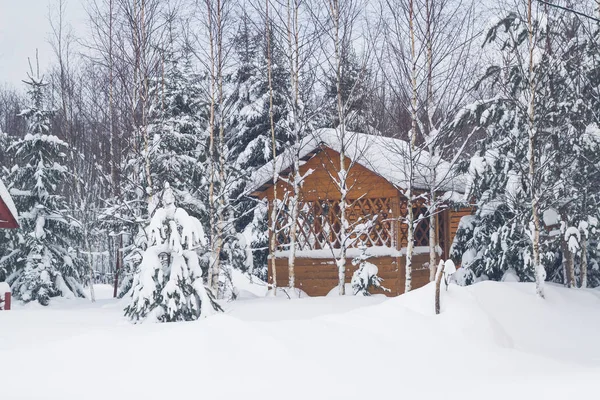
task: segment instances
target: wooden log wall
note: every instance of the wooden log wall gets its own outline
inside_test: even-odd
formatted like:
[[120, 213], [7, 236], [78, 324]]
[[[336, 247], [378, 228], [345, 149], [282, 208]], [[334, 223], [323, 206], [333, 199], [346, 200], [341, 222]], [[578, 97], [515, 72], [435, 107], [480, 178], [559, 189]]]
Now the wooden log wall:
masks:
[[[320, 258], [296, 258], [295, 272], [296, 286], [311, 296], [325, 296], [333, 289], [337, 287], [338, 281], [338, 270], [334, 259]], [[373, 295], [380, 293], [389, 296], [395, 296], [404, 293], [405, 275], [405, 257], [398, 257], [387, 256], [383, 257], [374, 257], [368, 260], [379, 268], [379, 276], [385, 280], [381, 283], [391, 292], [379, 290], [372, 291]], [[414, 254], [413, 259], [414, 266], [412, 280], [413, 290], [429, 283], [429, 269], [422, 266], [429, 261], [429, 254]], [[276, 263], [278, 286], [282, 287], [288, 285], [288, 267], [287, 258], [278, 258]], [[346, 265], [346, 283], [350, 283], [353, 273], [358, 268], [352, 265], [352, 259], [348, 258]], [[271, 281], [272, 272], [269, 264], [269, 280]]]

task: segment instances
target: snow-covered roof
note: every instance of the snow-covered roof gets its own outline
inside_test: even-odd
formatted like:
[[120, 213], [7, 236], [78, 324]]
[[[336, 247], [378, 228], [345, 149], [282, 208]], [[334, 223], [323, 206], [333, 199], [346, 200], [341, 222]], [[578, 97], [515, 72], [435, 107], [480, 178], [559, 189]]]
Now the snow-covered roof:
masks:
[[0, 228], [15, 228], [19, 226], [17, 221], [18, 215], [17, 210], [13, 201], [7, 189], [0, 179]]
[[[400, 190], [406, 189], [409, 179], [409, 153], [410, 147], [406, 141], [394, 138], [353, 132], [346, 132], [345, 139], [346, 156], [355, 162], [381, 176]], [[456, 192], [464, 193], [465, 183], [463, 177], [453, 177], [450, 171], [451, 166], [448, 162], [434, 158], [426, 151], [418, 148], [416, 156], [414, 185], [414, 189], [428, 189], [433, 186], [437, 191]], [[335, 129], [319, 129], [300, 143], [300, 159], [306, 160], [316, 155], [322, 145], [339, 152], [341, 148], [341, 143], [339, 131]], [[272, 180], [273, 172], [273, 160], [257, 170], [253, 175], [248, 186], [248, 193], [254, 193], [269, 185]], [[277, 171], [281, 173], [293, 165], [294, 148], [289, 148], [276, 158]], [[435, 167], [436, 178], [434, 183], [432, 171]]]

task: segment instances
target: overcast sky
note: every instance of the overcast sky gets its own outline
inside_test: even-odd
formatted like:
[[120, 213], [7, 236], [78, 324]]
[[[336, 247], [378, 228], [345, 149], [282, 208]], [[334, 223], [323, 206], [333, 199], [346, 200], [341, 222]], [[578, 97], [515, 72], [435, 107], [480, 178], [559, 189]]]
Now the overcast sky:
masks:
[[[57, 0], [0, 0], [0, 85], [7, 83], [21, 89], [21, 80], [26, 78], [28, 70], [28, 56], [35, 60], [35, 49], [39, 49], [40, 66], [43, 71], [52, 58], [51, 48], [48, 42], [50, 27], [48, 16], [50, 7], [56, 7]], [[66, 0], [66, 15], [68, 22], [72, 25], [73, 33], [79, 37], [83, 36], [82, 29], [86, 26], [84, 17], [83, 0]]]

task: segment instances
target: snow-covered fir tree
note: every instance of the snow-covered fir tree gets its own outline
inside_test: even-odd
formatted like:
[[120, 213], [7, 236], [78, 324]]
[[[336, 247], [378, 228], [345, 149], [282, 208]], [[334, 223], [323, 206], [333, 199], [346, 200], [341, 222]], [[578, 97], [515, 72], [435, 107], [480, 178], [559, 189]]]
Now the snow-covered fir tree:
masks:
[[598, 51], [575, 22], [571, 13], [553, 12], [533, 24], [538, 45], [535, 50], [538, 57], [534, 65], [535, 89], [535, 127], [537, 136], [535, 152], [539, 167], [532, 183], [528, 176], [528, 129], [530, 109], [523, 99], [527, 99], [530, 82], [528, 70], [523, 55], [527, 50], [527, 20], [511, 12], [488, 33], [487, 43], [499, 43], [504, 64], [489, 66], [484, 80], [501, 93], [493, 98], [475, 103], [457, 117], [455, 127], [474, 126], [485, 129], [486, 136], [478, 142], [476, 153], [463, 168], [469, 178], [468, 198], [475, 200], [476, 212], [461, 223], [452, 250], [452, 257], [473, 271], [474, 276], [500, 280], [510, 268], [514, 269], [520, 280], [529, 281], [534, 279], [531, 256], [531, 185], [535, 185], [539, 197], [538, 212], [543, 221], [540, 239], [542, 261], [549, 280], [575, 286], [575, 269], [587, 271], [587, 265], [597, 265], [594, 247], [598, 210], [596, 196], [589, 188], [598, 180], [598, 152], [600, 141], [595, 114], [598, 78]]
[[[200, 78], [193, 72], [188, 55], [180, 56], [170, 53], [164, 61], [164, 74], [151, 82], [149, 92], [152, 99], [149, 109], [148, 123], [146, 128], [151, 141], [148, 151], [148, 164], [154, 186], [150, 192], [160, 193], [159, 182], [168, 181], [178, 202], [203, 223], [208, 228], [206, 163], [205, 144], [206, 117]], [[107, 211], [119, 215], [116, 222], [121, 223], [125, 220], [129, 239], [124, 249], [125, 259], [124, 269], [121, 273], [120, 297], [131, 288], [133, 273], [142, 259], [142, 252], [147, 248], [147, 238], [144, 227], [154, 210], [155, 205], [148, 206], [144, 200], [146, 196], [142, 186], [146, 182], [144, 165], [147, 157], [138, 153], [127, 159], [125, 174], [130, 174], [137, 170], [139, 175], [137, 180], [125, 180], [124, 197]]]
[[[267, 47], [264, 32], [254, 32], [247, 15], [242, 20], [239, 31], [235, 38], [234, 43], [239, 63], [234, 79], [234, 91], [230, 99], [232, 106], [232, 115], [231, 128], [235, 135], [231, 135], [229, 139], [230, 155], [243, 171], [252, 170], [266, 164], [271, 158], [271, 147], [269, 105], [269, 88], [266, 70]], [[289, 81], [285, 65], [284, 55], [276, 38], [272, 33], [270, 40], [271, 44], [271, 59], [273, 94], [274, 121], [278, 152], [289, 144], [290, 140], [286, 123], [289, 112], [286, 103], [286, 97], [289, 93]]]
[[[345, 128], [350, 131], [363, 132], [367, 132], [370, 125], [368, 113], [369, 111], [370, 91], [369, 86], [370, 72], [366, 65], [361, 64], [352, 45], [346, 41], [341, 41], [340, 56], [340, 85], [342, 106], [344, 113]], [[334, 128], [338, 127], [340, 123], [340, 119], [337, 101], [338, 94], [337, 83], [337, 78], [334, 67], [334, 71], [327, 76], [327, 85], [324, 100], [325, 111], [322, 115], [320, 123], [324, 126]]]
[[209, 289], [205, 288], [202, 269], [199, 262], [198, 249], [208, 244], [202, 225], [198, 219], [189, 215], [185, 210], [176, 206], [174, 192], [166, 182], [161, 198], [163, 207], [157, 208], [146, 231], [148, 238], [148, 246], [135, 273], [130, 303], [125, 309], [125, 315], [135, 322], [142, 322], [149, 319], [162, 322], [185, 321], [195, 320], [209, 315], [220, 309]]
[[85, 297], [81, 284], [84, 265], [74, 247], [74, 242], [82, 237], [81, 225], [70, 213], [66, 199], [61, 193], [64, 186], [73, 180], [64, 164], [70, 147], [56, 136], [50, 134], [52, 111], [45, 109], [44, 95], [45, 85], [42, 79], [30, 76], [26, 82], [30, 101], [29, 107], [21, 111], [20, 115], [27, 120], [28, 127], [27, 134], [21, 139], [15, 141], [8, 149], [14, 156], [15, 164], [11, 169], [7, 179], [7, 185], [19, 211], [21, 229], [11, 234], [10, 254], [0, 260], [0, 269], [3, 269], [15, 297], [25, 302], [36, 301], [43, 305], [48, 305], [52, 297], [60, 296], [71, 297]]
[[[149, 153], [152, 182], [169, 181], [177, 202], [206, 224], [208, 220], [206, 205], [206, 158], [203, 154], [203, 142], [207, 139], [204, 135], [207, 123], [206, 109], [200, 84], [200, 77], [193, 72], [189, 55], [178, 57], [171, 55], [165, 62], [165, 75], [154, 81], [149, 94], [154, 100], [149, 108], [150, 115], [148, 127], [149, 134], [152, 138], [152, 144]], [[153, 190], [159, 192], [161, 188], [156, 183]]]
[[[238, 174], [231, 195], [235, 221], [231, 230], [230, 237], [236, 232], [244, 232], [246, 252], [245, 263], [241, 264], [240, 250], [244, 250], [240, 244], [239, 238], [228, 245], [229, 258], [234, 257], [239, 260], [236, 264], [243, 269], [249, 264], [249, 249], [268, 249], [268, 237], [263, 234], [266, 224], [267, 213], [255, 212], [257, 205], [255, 201], [244, 196], [248, 177], [257, 169], [264, 165], [272, 159], [271, 123], [269, 114], [270, 98], [268, 77], [266, 72], [267, 60], [267, 46], [264, 32], [255, 30], [248, 16], [244, 14], [237, 34], [234, 39], [234, 47], [239, 65], [233, 79], [233, 92], [229, 100], [232, 110], [228, 130], [229, 163], [235, 166]], [[289, 112], [286, 99], [289, 93], [289, 82], [287, 72], [284, 67], [285, 59], [274, 34], [270, 35], [273, 96], [273, 120], [278, 153], [291, 143], [287, 125]], [[252, 266], [254, 271], [258, 272], [266, 267], [267, 250], [252, 251]]]
[[370, 288], [379, 289], [389, 292], [389, 289], [385, 288], [382, 284], [383, 279], [378, 276], [378, 267], [367, 260], [372, 257], [369, 255], [367, 246], [363, 245], [360, 247], [361, 253], [352, 260], [352, 264], [359, 267], [353, 274], [351, 281], [352, 290], [354, 295], [370, 296], [371, 295], [369, 291]]

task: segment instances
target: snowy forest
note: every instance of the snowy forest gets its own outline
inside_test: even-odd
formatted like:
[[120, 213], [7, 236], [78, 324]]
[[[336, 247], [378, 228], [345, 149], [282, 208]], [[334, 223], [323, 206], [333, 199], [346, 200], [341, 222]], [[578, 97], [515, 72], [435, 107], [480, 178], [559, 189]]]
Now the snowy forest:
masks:
[[[65, 14], [67, 1], [57, 0], [50, 9], [52, 67], [41, 71], [34, 48], [21, 86], [0, 86], [0, 176], [18, 208], [20, 230], [0, 230], [0, 281], [9, 282], [15, 299], [48, 305], [53, 297], [87, 297], [92, 283], [114, 284], [114, 297], [131, 296], [125, 315], [134, 322], [151, 316], [160, 321], [192, 320], [220, 310], [222, 302], [235, 300], [238, 292], [232, 279], [235, 269], [267, 283], [269, 255], [275, 250], [268, 235], [273, 219], [265, 202], [247, 196], [255, 172], [289, 149], [299, 170], [300, 144], [323, 127], [336, 130], [342, 144], [355, 132], [406, 140], [409, 161], [426, 151], [434, 161], [427, 173], [464, 183], [464, 192], [436, 198], [437, 187], [426, 193], [404, 192], [409, 202], [423, 200], [427, 205], [427, 215], [414, 215], [409, 206], [406, 283], [409, 292], [414, 228], [419, 218], [433, 218], [442, 208], [471, 207], [473, 214], [462, 219], [449, 256], [460, 267], [454, 278], [463, 286], [484, 280], [534, 282], [538, 296], [545, 297], [544, 281], [572, 287], [600, 287], [600, 3], [596, 0], [505, 0], [489, 2], [462, 0], [95, 0], [86, 1], [87, 32], [75, 32]], [[303, 184], [299, 174], [281, 177], [274, 167], [271, 180], [286, 179], [297, 187]], [[380, 279], [367, 273], [357, 284], [357, 294]], [[344, 201], [347, 165], [341, 164], [337, 180]], [[436, 169], [442, 159], [451, 163], [451, 171]], [[439, 261], [431, 251], [432, 281]], [[297, 213], [291, 212], [290, 235], [294, 235]], [[413, 180], [416, 163], [407, 166]], [[288, 208], [298, 200], [288, 195]]]

